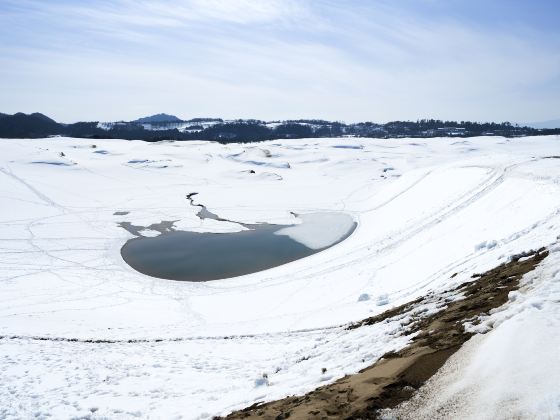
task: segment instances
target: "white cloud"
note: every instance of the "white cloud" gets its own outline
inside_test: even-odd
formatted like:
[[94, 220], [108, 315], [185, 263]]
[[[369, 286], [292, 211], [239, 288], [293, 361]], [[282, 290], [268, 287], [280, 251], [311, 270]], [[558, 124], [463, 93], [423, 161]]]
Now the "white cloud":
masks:
[[[411, 14], [391, 3], [367, 2], [344, 7], [338, 2], [293, 0], [229, 0], [142, 1], [121, 0], [112, 2], [96, 2], [95, 7], [45, 2], [24, 2], [34, 10], [24, 21], [40, 16], [29, 31], [40, 31], [25, 45], [5, 43], [0, 48], [3, 95], [0, 104], [5, 112], [26, 104], [47, 113], [58, 103], [55, 117], [67, 120], [83, 118], [116, 119], [127, 118], [164, 109], [185, 116], [253, 117], [266, 119], [312, 117], [348, 120], [382, 120], [427, 117], [490, 120], [536, 120], [556, 117], [554, 110], [560, 108], [560, 96], [542, 86], [557, 86], [560, 82], [560, 53], [551, 40], [544, 42], [542, 35], [521, 27], [512, 34], [492, 27], [475, 27], [457, 19], [439, 19]], [[74, 93], [77, 103], [71, 109], [59, 103], [68, 102]], [[109, 107], [102, 105], [108, 101], [119, 106]]]
[[187, 26], [194, 22], [226, 22], [242, 24], [269, 22], [277, 20], [290, 19], [302, 14], [306, 10], [302, 3], [295, 0], [190, 0], [157, 0], [153, 1], [141, 0], [117, 0], [108, 2], [103, 1], [87, 4], [73, 3], [67, 4], [33, 1], [26, 2], [36, 11], [54, 16], [79, 19], [76, 23], [95, 24], [100, 26], [118, 24], [126, 26], [169, 27]]

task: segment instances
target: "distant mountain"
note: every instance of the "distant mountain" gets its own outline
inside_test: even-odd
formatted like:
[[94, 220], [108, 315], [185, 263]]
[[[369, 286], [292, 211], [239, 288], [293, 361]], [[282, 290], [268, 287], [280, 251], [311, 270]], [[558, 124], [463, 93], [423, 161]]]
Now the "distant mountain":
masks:
[[44, 115], [39, 113], [27, 114], [21, 113], [17, 113], [13, 115], [9, 115], [3, 114], [0, 118], [0, 136], [7, 138], [26, 138], [45, 137], [50, 135], [61, 134], [64, 132], [64, 126]]
[[182, 122], [182, 120], [175, 116], [163, 113], [159, 113], [161, 114], [157, 114], [150, 116], [145, 117], [132, 121], [133, 123], [137, 123], [141, 124], [144, 123], [148, 124], [159, 123], [178, 122]]
[[[29, 114], [29, 116], [35, 118], [35, 119], [50, 123], [55, 123], [56, 125], [56, 121], [45, 115], [41, 113], [31, 113], [33, 114]], [[23, 113], [18, 113], [21, 114]], [[27, 114], [22, 114], [25, 115]]]
[[394, 121], [383, 124], [364, 122], [349, 124], [320, 120], [309, 120], [262, 121], [253, 119], [225, 120], [217, 118], [197, 118], [185, 121], [166, 114], [159, 114], [134, 121], [104, 122], [90, 121], [67, 124], [60, 124], [42, 114], [36, 113], [28, 115], [20, 113], [12, 115], [0, 115], [0, 138], [37, 138], [58, 135], [80, 138], [106, 138], [153, 141], [168, 140], [209, 140], [223, 143], [240, 142], [249, 142], [278, 139], [353, 137], [388, 138], [414, 138], [494, 136], [515, 137], [519, 136], [560, 134], [560, 128], [539, 129], [514, 125], [508, 122], [496, 123], [492, 122], [448, 121], [429, 119], [413, 121]]
[[560, 128], [560, 119], [556, 119], [558, 120], [551, 120], [539, 122], [527, 123], [526, 125], [533, 128], [540, 129], [555, 129]]

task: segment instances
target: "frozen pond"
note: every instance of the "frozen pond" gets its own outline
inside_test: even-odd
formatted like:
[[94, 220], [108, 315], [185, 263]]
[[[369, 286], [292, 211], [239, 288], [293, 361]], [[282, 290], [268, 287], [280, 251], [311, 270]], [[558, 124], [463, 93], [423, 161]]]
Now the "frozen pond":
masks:
[[[165, 222], [152, 226], [160, 229], [160, 235], [153, 237], [139, 237], [129, 240], [121, 250], [122, 257], [134, 269], [149, 276], [166, 279], [188, 281], [205, 281], [228, 278], [257, 272], [303, 258], [328, 248], [344, 240], [354, 231], [356, 224], [349, 215], [336, 213], [315, 213], [298, 216], [302, 223], [291, 226], [264, 224], [241, 224], [246, 230], [230, 233], [203, 233], [173, 230], [171, 223]], [[223, 220], [201, 206], [199, 217]], [[134, 227], [121, 225], [133, 233], [137, 232]]]

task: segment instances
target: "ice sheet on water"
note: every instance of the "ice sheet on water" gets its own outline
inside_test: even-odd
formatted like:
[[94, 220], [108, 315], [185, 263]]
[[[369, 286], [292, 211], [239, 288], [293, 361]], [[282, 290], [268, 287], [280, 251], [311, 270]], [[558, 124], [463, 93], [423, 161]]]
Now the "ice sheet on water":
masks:
[[329, 212], [331, 213], [316, 213], [300, 215], [298, 217], [302, 220], [301, 224], [284, 228], [276, 232], [277, 235], [286, 235], [312, 249], [319, 249], [327, 247], [345, 238], [354, 228], [356, 224], [353, 218], [349, 214]]

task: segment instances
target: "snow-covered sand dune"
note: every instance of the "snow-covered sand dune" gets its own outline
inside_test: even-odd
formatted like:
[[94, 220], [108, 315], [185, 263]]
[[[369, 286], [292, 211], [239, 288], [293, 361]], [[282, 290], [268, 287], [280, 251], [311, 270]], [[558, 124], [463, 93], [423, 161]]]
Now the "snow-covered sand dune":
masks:
[[[560, 137], [409, 140], [319, 139], [264, 142], [256, 145], [179, 142], [146, 143], [133, 141], [56, 138], [0, 141], [0, 297], [0, 418], [89, 416], [98, 417], [206, 418], [254, 403], [304, 392], [371, 364], [387, 351], [407, 345], [407, 337], [400, 336], [398, 322], [345, 331], [339, 325], [371, 316], [435, 290], [442, 290], [468, 280], [471, 274], [491, 268], [516, 253], [556, 243], [560, 231]], [[349, 239], [318, 254], [269, 270], [236, 278], [202, 283], [185, 283], [151, 278], [134, 271], [121, 259], [120, 248], [133, 235], [117, 225], [125, 221], [141, 227], [173, 220], [177, 229], [217, 232], [236, 230], [233, 223], [199, 219], [185, 195], [197, 191], [197, 201], [225, 219], [243, 222], [295, 223], [293, 214], [342, 212], [359, 222]], [[544, 265], [540, 286], [524, 290], [529, 295], [510, 303], [510, 310], [528, 327], [519, 338], [511, 321], [496, 322], [479, 346], [495, 353], [535, 337], [544, 351], [554, 344], [553, 337], [542, 332], [558, 321], [558, 255], [555, 247]], [[545, 407], [546, 413], [559, 414], [559, 394], [550, 393], [521, 407], [531, 415]], [[514, 391], [529, 393], [528, 385], [521, 385], [484, 402], [495, 408], [506, 399], [524, 402]], [[484, 361], [469, 355], [470, 366], [485, 367]], [[535, 362], [533, 368], [547, 373], [547, 367]], [[516, 353], [511, 356], [518, 363], [528, 359]], [[494, 378], [487, 378], [489, 386], [498, 387]]]

